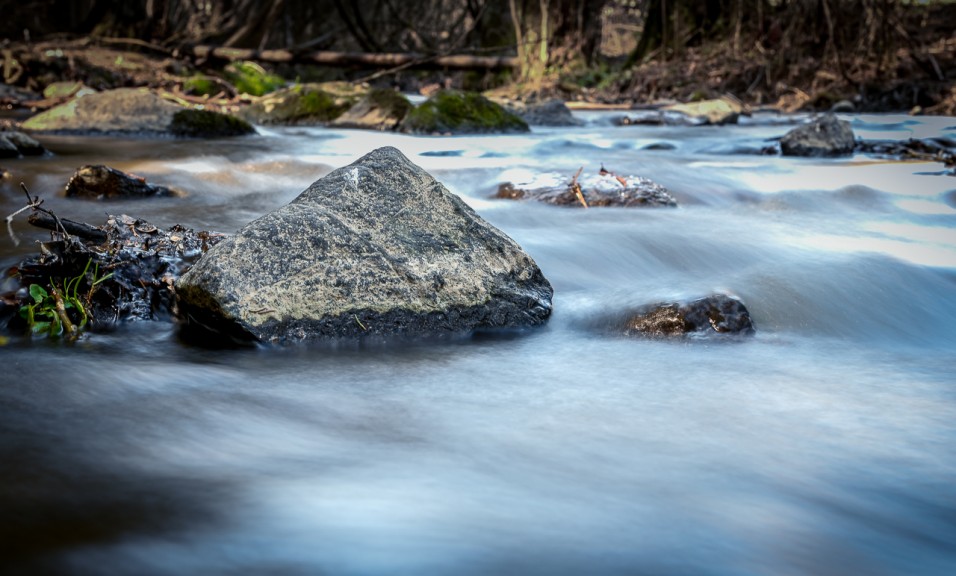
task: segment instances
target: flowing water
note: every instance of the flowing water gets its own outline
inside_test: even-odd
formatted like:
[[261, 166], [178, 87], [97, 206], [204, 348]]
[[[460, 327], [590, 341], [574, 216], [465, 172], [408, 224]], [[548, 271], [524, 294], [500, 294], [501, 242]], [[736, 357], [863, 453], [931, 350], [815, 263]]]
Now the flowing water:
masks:
[[[525, 248], [555, 287], [554, 314], [548, 325], [527, 335], [399, 346], [211, 351], [181, 345], [171, 324], [138, 323], [67, 346], [44, 340], [8, 342], [0, 351], [0, 572], [31, 574], [601, 574], [696, 575], [955, 574], [956, 568], [956, 182], [939, 163], [890, 162], [863, 155], [842, 159], [794, 159], [754, 154], [798, 119], [759, 115], [733, 127], [616, 127], [607, 113], [589, 113], [582, 128], [535, 130], [531, 135], [437, 138], [306, 128], [260, 129], [259, 136], [215, 142], [54, 137], [43, 139], [54, 156], [3, 162], [15, 177], [0, 184], [0, 213], [8, 214], [23, 206], [20, 179], [60, 216], [101, 224], [106, 213], [128, 213], [155, 223], [229, 232], [290, 200], [317, 178], [381, 145], [395, 145]], [[596, 171], [602, 164], [618, 173], [644, 175], [670, 188], [682, 206], [676, 209], [577, 209], [490, 199], [501, 179], [542, 172]], [[593, 330], [594, 322], [644, 304], [703, 296], [715, 292], [737, 295], [750, 309], [758, 334], [742, 341], [628, 339]], [[60, 191], [71, 173], [84, 163], [104, 163], [189, 192], [188, 198], [106, 203], [70, 201]], [[887, 139], [940, 136], [956, 138], [956, 118], [850, 115], [857, 137]], [[13, 227], [21, 245], [0, 241], [0, 265], [13, 265], [46, 236], [18, 218]]]

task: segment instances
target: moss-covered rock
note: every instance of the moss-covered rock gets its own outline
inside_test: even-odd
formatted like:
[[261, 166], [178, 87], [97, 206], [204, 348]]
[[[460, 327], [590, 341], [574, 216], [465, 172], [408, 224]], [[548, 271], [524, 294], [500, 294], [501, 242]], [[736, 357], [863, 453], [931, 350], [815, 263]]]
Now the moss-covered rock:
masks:
[[370, 90], [351, 108], [332, 122], [332, 126], [347, 128], [356, 128], [380, 130], [395, 130], [413, 107], [407, 98], [394, 90], [377, 88]]
[[241, 114], [245, 119], [258, 124], [324, 124], [336, 119], [355, 104], [360, 96], [359, 93], [340, 91], [336, 92], [334, 87], [318, 84], [300, 84], [265, 96], [244, 109]]
[[212, 77], [197, 73], [183, 81], [183, 93], [201, 96], [212, 96], [222, 91], [218, 81]]
[[451, 90], [444, 90], [437, 93], [425, 102], [409, 112], [402, 124], [401, 130], [410, 133], [439, 134], [494, 133], [525, 132], [530, 131], [527, 123], [519, 117], [477, 93]]
[[183, 109], [174, 114], [169, 128], [173, 135], [181, 137], [212, 137], [235, 136], [254, 133], [255, 129], [245, 120], [232, 116], [207, 110], [189, 109]]
[[237, 92], [257, 96], [261, 96], [279, 89], [285, 85], [285, 80], [279, 76], [269, 73], [255, 62], [241, 61], [228, 64], [224, 71], [227, 78], [235, 87]]

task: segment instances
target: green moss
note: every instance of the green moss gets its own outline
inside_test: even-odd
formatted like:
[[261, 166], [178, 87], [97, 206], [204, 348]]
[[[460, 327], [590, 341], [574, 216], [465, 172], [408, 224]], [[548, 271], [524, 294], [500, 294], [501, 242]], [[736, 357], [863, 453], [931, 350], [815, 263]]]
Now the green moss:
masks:
[[215, 137], [245, 135], [255, 132], [254, 128], [244, 120], [228, 115], [206, 110], [185, 109], [175, 113], [170, 126], [170, 130], [174, 135], [182, 137]]
[[207, 95], [211, 96], [217, 94], [221, 89], [216, 81], [209, 77], [202, 74], [197, 73], [183, 82], [183, 91], [188, 94], [198, 95], [200, 96]]
[[278, 76], [267, 72], [259, 65], [253, 62], [243, 61], [230, 63], [225, 69], [225, 73], [230, 82], [232, 82], [238, 92], [259, 96], [275, 91], [285, 85], [285, 80]]
[[324, 123], [335, 120], [357, 101], [357, 97], [334, 95], [314, 85], [297, 85], [290, 88], [270, 94], [248, 107], [243, 115], [255, 123], [266, 124]]
[[298, 118], [305, 117], [309, 117], [321, 121], [329, 121], [339, 116], [348, 106], [337, 105], [335, 99], [329, 94], [323, 91], [305, 91], [296, 102], [294, 117]]
[[427, 101], [408, 113], [402, 127], [402, 131], [416, 133], [481, 133], [504, 132], [529, 132], [528, 125], [519, 117], [476, 93], [446, 90], [439, 92]]

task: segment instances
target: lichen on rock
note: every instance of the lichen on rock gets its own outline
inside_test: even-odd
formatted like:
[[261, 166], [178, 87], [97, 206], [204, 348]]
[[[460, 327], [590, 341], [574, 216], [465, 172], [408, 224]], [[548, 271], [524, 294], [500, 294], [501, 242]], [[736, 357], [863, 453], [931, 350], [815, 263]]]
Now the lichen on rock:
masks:
[[119, 89], [83, 95], [61, 105], [31, 117], [22, 124], [22, 128], [29, 131], [74, 134], [109, 134], [161, 136], [214, 137], [248, 134], [255, 131], [250, 125], [234, 117], [216, 112], [186, 108], [163, 98], [149, 89]]

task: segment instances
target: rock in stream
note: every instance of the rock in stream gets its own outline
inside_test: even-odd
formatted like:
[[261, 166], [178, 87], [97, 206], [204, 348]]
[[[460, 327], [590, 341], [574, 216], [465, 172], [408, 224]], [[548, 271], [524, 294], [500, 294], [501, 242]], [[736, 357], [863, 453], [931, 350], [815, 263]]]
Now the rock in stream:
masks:
[[465, 333], [478, 329], [520, 328], [542, 324], [550, 317], [552, 288], [532, 259], [514, 241], [482, 219], [473, 210], [395, 148], [385, 146], [316, 181], [289, 204], [254, 221], [210, 250], [176, 283], [182, 310], [187, 320], [186, 331], [202, 327], [236, 339], [275, 343], [400, 335], [419, 336]]

